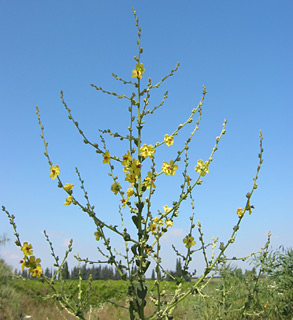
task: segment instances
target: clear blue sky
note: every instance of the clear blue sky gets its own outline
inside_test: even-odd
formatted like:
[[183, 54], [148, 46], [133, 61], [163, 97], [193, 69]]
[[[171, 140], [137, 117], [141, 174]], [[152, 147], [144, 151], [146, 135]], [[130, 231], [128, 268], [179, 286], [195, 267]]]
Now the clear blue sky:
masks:
[[[252, 203], [256, 207], [252, 215], [245, 217], [235, 243], [229, 252], [231, 256], [248, 254], [264, 246], [268, 231], [272, 231], [272, 247], [292, 246], [292, 197], [293, 191], [292, 152], [293, 50], [292, 37], [293, 1], [161, 1], [147, 0], [59, 1], [2, 1], [0, 5], [0, 113], [0, 146], [1, 150], [0, 201], [15, 216], [22, 241], [30, 242], [45, 266], [53, 266], [48, 246], [42, 233], [44, 229], [48, 232], [58, 254], [62, 257], [69, 239], [74, 239], [73, 252], [94, 260], [98, 257], [94, 235], [95, 227], [88, 217], [76, 207], [63, 205], [66, 196], [49, 177], [49, 167], [46, 160], [34, 106], [39, 106], [51, 159], [61, 167], [61, 181], [75, 184], [75, 195], [79, 194], [78, 180], [75, 174], [75, 167], [79, 167], [91, 200], [97, 209], [97, 215], [109, 223], [121, 225], [117, 208], [120, 200], [110, 192], [111, 181], [106, 167], [91, 148], [83, 144], [81, 138], [69, 120], [59, 97], [62, 89], [69, 107], [90, 140], [100, 142], [98, 129], [111, 129], [124, 133], [129, 124], [127, 103], [102, 94], [90, 87], [91, 83], [119, 93], [129, 93], [129, 88], [119, 83], [111, 76], [113, 72], [129, 80], [135, 64], [133, 56], [137, 54], [137, 32], [131, 6], [136, 9], [142, 29], [143, 62], [146, 70], [144, 79], [151, 77], [154, 83], [158, 81], [180, 62], [179, 71], [154, 93], [152, 103], [157, 105], [165, 91], [169, 90], [169, 96], [163, 108], [159, 109], [153, 118], [148, 117], [143, 138], [145, 143], [154, 144], [186, 120], [200, 99], [204, 83], [208, 92], [204, 103], [203, 116], [199, 131], [190, 145], [190, 173], [195, 177], [194, 167], [198, 159], [207, 159], [221, 129], [223, 120], [227, 118], [227, 133], [223, 138], [202, 186], [196, 190], [196, 220], [201, 220], [207, 243], [214, 235], [226, 242], [237, 220], [236, 208], [244, 206], [246, 193], [250, 191], [258, 162], [259, 142], [259, 129], [263, 129], [264, 161]], [[189, 229], [190, 206], [185, 205], [164, 243], [164, 265], [170, 269], [175, 267], [175, 256], [172, 252], [171, 243], [183, 249], [182, 240]], [[157, 195], [154, 202], [154, 211], [172, 203], [182, 181], [182, 164], [174, 177], [163, 177], [157, 184]], [[12, 241], [0, 250], [0, 255], [14, 267], [19, 266], [20, 251], [14, 244], [13, 231], [5, 214], [0, 213], [0, 234], [5, 233]], [[159, 159], [170, 160], [182, 146], [193, 127], [187, 127], [171, 148], [161, 147]], [[125, 148], [107, 137], [107, 145], [111, 153], [121, 157]], [[191, 265], [202, 271], [202, 261], [199, 255]], [[114, 240], [118, 250], [124, 250], [120, 240]], [[125, 211], [125, 220], [130, 224], [130, 214]], [[71, 257], [68, 264], [73, 267], [75, 260]]]

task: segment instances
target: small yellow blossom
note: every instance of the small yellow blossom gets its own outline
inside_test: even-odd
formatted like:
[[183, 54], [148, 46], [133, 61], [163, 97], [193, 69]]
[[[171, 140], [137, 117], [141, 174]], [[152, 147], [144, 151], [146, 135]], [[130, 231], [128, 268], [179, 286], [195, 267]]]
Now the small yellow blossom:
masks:
[[199, 173], [201, 177], [202, 176], [205, 176], [207, 172], [208, 174], [209, 172], [208, 166], [208, 162], [207, 160], [204, 164], [203, 161], [204, 160], [198, 160], [197, 165], [195, 167], [195, 171]]
[[132, 171], [134, 175], [139, 176], [141, 171], [141, 164], [139, 160], [136, 160], [134, 159], [131, 165], [131, 171]]
[[23, 270], [26, 266], [27, 269], [28, 265], [26, 259], [26, 257], [24, 257], [24, 259], [20, 261], [21, 265], [21, 269]]
[[73, 195], [72, 197], [71, 195], [67, 197], [65, 202], [64, 205], [68, 205], [67, 206], [71, 204], [73, 200]]
[[110, 158], [111, 160], [110, 155], [109, 151], [106, 151], [103, 155], [103, 164], [109, 164], [110, 162]]
[[244, 215], [245, 211], [245, 209], [239, 208], [235, 211], [237, 211], [237, 214], [239, 217], [240, 218]]
[[126, 199], [122, 198], [121, 200], [122, 204], [122, 208], [125, 208], [126, 203], [128, 202], [129, 198], [127, 197]]
[[27, 243], [29, 242], [24, 242], [22, 248], [21, 246], [21, 251], [24, 253], [25, 259], [28, 255], [32, 255], [33, 254], [32, 245], [30, 244]]
[[38, 279], [41, 275], [43, 271], [42, 270], [41, 266], [39, 265], [37, 265], [35, 269], [33, 269], [32, 273], [32, 277], [37, 277]]
[[154, 185], [155, 180], [154, 175], [153, 177], [151, 172], [148, 172], [148, 175], [145, 177], [144, 182], [145, 185], [148, 190], [152, 185], [152, 188], [156, 188], [155, 183]]
[[140, 149], [140, 156], [141, 154], [144, 158], [148, 157], [153, 158], [153, 154], [157, 151], [155, 149], [152, 145], [148, 145], [148, 147], [145, 143]]
[[98, 231], [94, 233], [95, 236], [97, 241], [99, 241], [101, 237], [101, 233]]
[[173, 225], [173, 221], [169, 219], [167, 219], [166, 218], [165, 223], [167, 227], [172, 227]]
[[33, 277], [37, 276], [38, 277], [42, 274], [42, 270], [40, 264], [41, 261], [38, 257], [36, 260], [35, 256], [31, 256], [29, 259], [29, 262], [26, 264], [28, 264], [29, 270], [28, 270], [31, 275], [32, 272], [33, 276], [32, 274]]
[[187, 175], [186, 175], [185, 179], [187, 183], [188, 186], [190, 186], [190, 182], [193, 180]]
[[73, 184], [69, 184], [67, 183], [63, 188], [64, 190], [69, 191], [75, 186]]
[[36, 267], [34, 266], [40, 265], [41, 259], [37, 258], [36, 260], [35, 256], [30, 256], [29, 260], [30, 268], [32, 269]]
[[134, 193], [134, 192], [133, 188], [128, 188], [130, 189], [127, 189], [126, 193], [128, 198], [130, 198]]
[[158, 218], [159, 217], [155, 217], [153, 221], [155, 222], [153, 223], [159, 224], [161, 227], [163, 224], [163, 220]]
[[128, 150], [127, 153], [123, 155], [122, 161], [122, 165], [124, 166], [128, 166], [129, 162], [133, 161], [132, 160], [132, 156], [129, 152]]
[[164, 141], [167, 145], [168, 147], [172, 145], [173, 145], [174, 141], [174, 137], [173, 136], [169, 136], [167, 133], [164, 137]]
[[125, 179], [126, 182], [127, 180], [130, 184], [131, 187], [136, 181], [137, 177], [135, 174], [133, 174], [127, 173]]
[[145, 69], [142, 63], [138, 64], [137, 64], [135, 69], [132, 72], [132, 77], [135, 78], [141, 79], [143, 74], [145, 71]]
[[173, 208], [171, 208], [166, 205], [164, 207], [163, 205], [164, 212], [164, 216], [168, 214]]
[[151, 223], [150, 225], [150, 229], [154, 235], [155, 234], [157, 233], [157, 224], [155, 223]]
[[184, 244], [185, 242], [185, 246], [186, 248], [190, 248], [195, 245], [196, 245], [196, 242], [194, 241], [194, 237], [190, 236], [186, 236], [183, 241]]
[[172, 159], [169, 164], [168, 162], [163, 162], [163, 164], [162, 168], [163, 172], [167, 175], [171, 175], [173, 176], [178, 168], [178, 165], [174, 164], [174, 162]]
[[115, 195], [120, 191], [121, 187], [119, 183], [117, 182], [116, 182], [112, 184], [111, 189], [114, 193]]
[[50, 174], [51, 179], [53, 179], [53, 180], [59, 175], [60, 171], [60, 169], [58, 165], [54, 166], [51, 166], [50, 169], [51, 173]]

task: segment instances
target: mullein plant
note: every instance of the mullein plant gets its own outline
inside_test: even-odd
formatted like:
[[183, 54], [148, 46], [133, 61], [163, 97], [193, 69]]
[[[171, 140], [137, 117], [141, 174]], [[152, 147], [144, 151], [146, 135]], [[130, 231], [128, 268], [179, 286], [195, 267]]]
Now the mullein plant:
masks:
[[[74, 194], [74, 185], [69, 182], [62, 182], [62, 171], [57, 164], [52, 162], [47, 149], [48, 144], [45, 139], [38, 106], [36, 111], [47, 158], [50, 169], [50, 176], [65, 193], [65, 206], [74, 205], [80, 207], [93, 221], [96, 227], [96, 231], [93, 236], [100, 245], [97, 250], [106, 258], [106, 262], [115, 267], [123, 280], [128, 283], [129, 319], [171, 319], [174, 309], [178, 303], [190, 295], [200, 294], [205, 285], [203, 280], [217, 273], [218, 266], [226, 259], [225, 252], [234, 241], [241, 222], [246, 213], [252, 214], [251, 196], [257, 187], [258, 175], [263, 161], [262, 132], [260, 132], [260, 145], [259, 162], [251, 191], [246, 194], [245, 204], [240, 208], [235, 208], [235, 215], [238, 220], [232, 231], [229, 240], [225, 243], [213, 238], [209, 243], [205, 242], [200, 221], [194, 223], [195, 213], [193, 190], [202, 183], [209, 170], [219, 143], [226, 130], [226, 119], [209, 157], [205, 160], [199, 159], [193, 166], [194, 170], [189, 170], [189, 145], [199, 126], [202, 114], [203, 101], [207, 92], [204, 85], [202, 99], [191, 112], [189, 118], [172, 132], [165, 133], [160, 142], [149, 144], [142, 141], [142, 133], [147, 115], [153, 115], [155, 111], [163, 105], [167, 97], [167, 91], [159, 105], [149, 108], [149, 101], [152, 88], [159, 88], [162, 83], [174, 74], [179, 66], [179, 62], [170, 73], [154, 85], [149, 77], [146, 87], [142, 88], [141, 81], [146, 70], [141, 58], [143, 51], [141, 44], [141, 30], [135, 10], [133, 11], [138, 31], [138, 54], [134, 57], [135, 66], [130, 75], [130, 80], [125, 80], [113, 74], [115, 79], [135, 89], [131, 96], [108, 91], [93, 84], [91, 86], [101, 92], [128, 101], [130, 122], [128, 129], [128, 135], [124, 136], [109, 130], [100, 130], [101, 146], [89, 140], [73, 116], [64, 99], [62, 90], [61, 99], [70, 119], [81, 135], [84, 143], [92, 146], [107, 169], [112, 182], [108, 186], [120, 202], [119, 209], [121, 220], [121, 228], [109, 224], [99, 218], [94, 206], [90, 204], [89, 197], [78, 169], [76, 170], [86, 202], [85, 206]], [[27, 268], [32, 275], [46, 281], [54, 290], [53, 297], [71, 314], [80, 319], [85, 319], [87, 310], [86, 303], [91, 293], [91, 286], [86, 290], [81, 289], [81, 275], [80, 279], [78, 298], [74, 300], [69, 288], [61, 293], [55, 283], [60, 275], [68, 254], [72, 251], [72, 240], [62, 262], [60, 262], [46, 233], [46, 238], [50, 246], [56, 269], [52, 279], [48, 279], [42, 272], [41, 261], [33, 256], [32, 247], [28, 242], [20, 242], [13, 216], [3, 207], [9, 218], [17, 238], [16, 243], [24, 254], [24, 258], [21, 263], [22, 268]], [[180, 277], [174, 277], [163, 268], [161, 257], [161, 237], [170, 231], [178, 216], [181, 204], [188, 199], [191, 203], [190, 229], [182, 240], [186, 250], [182, 253], [172, 246], [177, 256], [183, 260], [183, 269]], [[162, 208], [155, 217], [151, 209], [151, 200], [156, 190], [156, 181], [163, 175], [174, 176], [179, 174], [179, 164], [183, 164], [181, 191], [172, 203], [162, 204]], [[180, 130], [195, 121], [195, 125], [189, 137], [173, 159], [167, 158], [161, 163], [156, 163], [156, 155], [162, 145], [172, 148]], [[191, 282], [188, 289], [182, 289], [182, 281], [187, 277], [192, 277], [189, 265], [196, 252], [202, 252], [205, 263], [204, 272], [195, 282]], [[106, 146], [105, 134], [127, 141], [128, 147], [123, 154], [114, 155], [112, 150]], [[109, 232], [120, 236], [125, 243], [125, 252], [122, 260], [111, 247]], [[162, 288], [161, 274], [177, 281], [177, 289], [170, 297]], [[154, 281], [155, 291], [149, 292], [146, 280], [146, 273], [151, 263], [155, 263], [156, 280]], [[132, 236], [128, 232], [122, 210], [124, 209], [130, 212], [127, 217], [137, 230]], [[152, 303], [156, 306], [152, 314], [145, 315], [146, 303]], [[99, 263], [103, 261], [92, 261], [75, 256], [79, 263]], [[142, 166], [150, 168], [144, 175], [142, 170]], [[212, 248], [210, 257], [208, 253], [208, 247]], [[101, 246], [108, 252], [102, 251]]]

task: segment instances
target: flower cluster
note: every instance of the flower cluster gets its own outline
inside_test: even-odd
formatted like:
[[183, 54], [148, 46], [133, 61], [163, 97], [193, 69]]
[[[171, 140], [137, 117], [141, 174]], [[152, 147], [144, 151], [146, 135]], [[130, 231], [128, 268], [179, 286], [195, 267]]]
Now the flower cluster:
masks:
[[145, 69], [142, 63], [138, 64], [136, 64], [136, 68], [132, 71], [132, 78], [142, 79], [142, 76], [145, 71]]
[[33, 253], [32, 245], [27, 242], [24, 242], [22, 247], [21, 248], [22, 253], [23, 251], [24, 257], [21, 261], [20, 260], [22, 271], [25, 267], [29, 269], [28, 271], [30, 275], [31, 273], [32, 275], [32, 277], [40, 277], [42, 273], [42, 269], [40, 263], [41, 261], [38, 257], [36, 260], [35, 256], [32, 255]]
[[[160, 230], [163, 225], [163, 219], [161, 218], [155, 217], [151, 223], [150, 224], [150, 231], [154, 234], [155, 234], [160, 231]], [[169, 208], [167, 205], [163, 206], [164, 212], [165, 213], [161, 216], [164, 217], [169, 213], [171, 212], [172, 208]], [[167, 218], [165, 220], [166, 227], [171, 227], [173, 226], [173, 222], [171, 219]]]
[[[70, 194], [66, 199], [65, 203], [63, 204], [66, 205], [67, 205], [67, 206], [71, 204], [73, 200], [73, 196]], [[72, 190], [74, 186], [73, 184], [69, 184], [67, 183], [63, 188], [64, 190], [68, 192]]]

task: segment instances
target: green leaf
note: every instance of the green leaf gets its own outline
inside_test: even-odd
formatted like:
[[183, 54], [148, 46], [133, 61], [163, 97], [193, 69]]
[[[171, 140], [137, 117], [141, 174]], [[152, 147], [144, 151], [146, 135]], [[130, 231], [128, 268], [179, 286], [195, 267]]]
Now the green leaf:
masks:
[[139, 213], [140, 211], [141, 213], [143, 208], [145, 203], [143, 202], [136, 202], [135, 204], [139, 211]]
[[138, 218], [135, 214], [133, 217], [132, 215], [132, 220], [136, 227], [138, 228], [139, 227], [139, 223]]
[[137, 251], [136, 251], [138, 247], [137, 243], [136, 245], [135, 243], [131, 248], [131, 250], [136, 257], [137, 255]]

